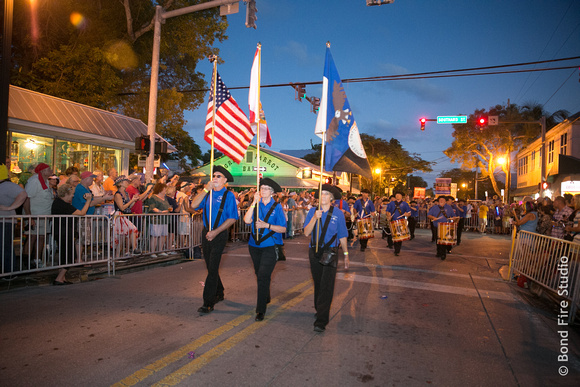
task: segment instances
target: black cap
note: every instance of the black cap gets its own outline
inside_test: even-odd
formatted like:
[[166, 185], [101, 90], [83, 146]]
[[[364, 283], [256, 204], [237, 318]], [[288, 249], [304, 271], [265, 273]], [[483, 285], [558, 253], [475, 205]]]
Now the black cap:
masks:
[[360, 192], [361, 194], [364, 193], [370, 194], [370, 190], [366, 189], [362, 189]]
[[227, 180], [227, 182], [232, 182], [234, 181], [233, 177], [229, 171], [222, 166], [218, 166], [220, 165], [213, 167], [212, 175], [216, 172], [222, 173], [226, 178]]
[[[322, 186], [322, 190], [325, 191], [332, 193], [333, 196], [335, 200], [341, 199], [341, 192], [335, 186], [328, 184], [323, 184]], [[317, 200], [319, 195], [319, 190], [316, 190], [314, 195]]]
[[280, 185], [273, 180], [269, 178], [261, 178], [260, 181], [259, 185], [260, 187], [264, 185], [270, 187], [274, 190], [275, 193], [282, 192], [282, 189]]

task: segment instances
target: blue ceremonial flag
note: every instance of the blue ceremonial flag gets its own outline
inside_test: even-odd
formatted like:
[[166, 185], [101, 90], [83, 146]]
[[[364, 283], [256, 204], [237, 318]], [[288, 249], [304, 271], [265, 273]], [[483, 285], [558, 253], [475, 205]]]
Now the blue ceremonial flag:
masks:
[[355, 173], [371, 179], [372, 175], [370, 166], [360, 136], [359, 131], [340, 78], [332, 57], [329, 46], [327, 44], [323, 83], [322, 96], [315, 129], [315, 134], [321, 137], [326, 132], [325, 170]]

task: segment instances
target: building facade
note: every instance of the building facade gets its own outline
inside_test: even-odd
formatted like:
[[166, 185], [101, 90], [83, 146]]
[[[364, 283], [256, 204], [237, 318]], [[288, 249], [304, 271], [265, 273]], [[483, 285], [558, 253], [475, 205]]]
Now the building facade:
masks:
[[[546, 167], [546, 181], [550, 188], [542, 195], [554, 198], [565, 193], [580, 194], [580, 111], [547, 132], [545, 137]], [[542, 149], [542, 139], [539, 138], [518, 153], [516, 157], [517, 179], [517, 187], [513, 194], [516, 199], [520, 199], [525, 196], [539, 197], [542, 165], [543, 160]]]

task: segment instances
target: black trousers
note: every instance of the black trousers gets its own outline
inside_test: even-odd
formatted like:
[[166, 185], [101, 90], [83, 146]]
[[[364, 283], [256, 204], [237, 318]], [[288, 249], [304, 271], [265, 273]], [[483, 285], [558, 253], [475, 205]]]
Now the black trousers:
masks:
[[402, 245], [402, 241], [398, 241], [400, 242], [394, 242], [394, 252], [398, 254], [400, 252]]
[[248, 246], [253, 263], [254, 269], [257, 279], [257, 298], [256, 313], [266, 313], [267, 303], [270, 296], [270, 290], [271, 276], [276, 264], [276, 255], [274, 246], [266, 247], [261, 247]]
[[359, 240], [361, 248], [365, 249], [367, 248], [368, 240], [369, 239], [360, 239], [360, 238], [359, 236]]
[[408, 219], [408, 223], [410, 235], [412, 239], [415, 237], [415, 231], [417, 222], [417, 218], [415, 217], [409, 217]]
[[449, 251], [451, 246], [450, 246], [439, 244], [437, 244], [437, 256], [442, 257], [440, 258], [445, 258], [447, 252], [449, 248]]
[[460, 218], [458, 222], [457, 235], [457, 242], [458, 244], [461, 243], [461, 238], [464, 226], [465, 220], [465, 218]]
[[437, 240], [437, 227], [432, 223], [434, 222], [430, 222], [432, 235], [432, 242], [436, 242]]
[[316, 311], [316, 319], [314, 323], [315, 326], [324, 327], [328, 324], [331, 305], [333, 297], [337, 268], [330, 265], [327, 266], [321, 265], [316, 257], [314, 248], [309, 248], [309, 254], [310, 266], [315, 289], [314, 296], [314, 304]]
[[204, 258], [208, 272], [205, 282], [203, 294], [204, 306], [213, 306], [217, 295], [224, 296], [224, 287], [219, 274], [219, 268], [222, 254], [228, 240], [228, 230], [226, 230], [217, 235], [211, 242], [206, 239], [207, 229], [204, 228], [202, 232], [202, 249]]

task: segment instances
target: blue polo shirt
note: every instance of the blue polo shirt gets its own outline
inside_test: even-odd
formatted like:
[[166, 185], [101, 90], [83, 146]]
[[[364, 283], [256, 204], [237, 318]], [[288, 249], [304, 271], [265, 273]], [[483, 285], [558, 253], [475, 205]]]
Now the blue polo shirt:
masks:
[[[78, 210], [82, 210], [86, 202], [83, 196], [87, 193], [91, 193], [90, 189], [86, 188], [82, 184], [78, 184], [75, 189], [74, 195], [72, 201], [72, 205]], [[90, 206], [87, 211], [86, 215], [94, 215], [95, 211], [95, 206]]]
[[[275, 202], [273, 198], [265, 205], [260, 199], [258, 206], [258, 219], [264, 220], [273, 205], [275, 207], [266, 222], [272, 225], [287, 227], [287, 223], [283, 208], [280, 204]], [[270, 237], [263, 239], [272, 231], [264, 227], [264, 229], [258, 229], [259, 235], [258, 239], [260, 243], [256, 244], [254, 237], [255, 229], [250, 234], [249, 245], [255, 247], [270, 247], [276, 244], [281, 245], [283, 244], [281, 233], [275, 233]], [[253, 221], [255, 211], [252, 211], [252, 219]], [[254, 223], [252, 223], [252, 227], [254, 227]]]
[[376, 211], [373, 202], [369, 199], [364, 205], [362, 198], [361, 198], [356, 201], [354, 205], [354, 209], [357, 211], [357, 219], [364, 218], [370, 216], [371, 213]]
[[417, 209], [415, 209], [409, 205], [409, 207], [411, 210], [411, 217], [413, 217], [418, 218], [418, 205], [416, 204], [415, 203], [415, 208], [417, 208]]
[[[395, 220], [404, 219], [404, 218], [403, 214], [407, 212], [411, 212], [411, 209], [408, 204], [404, 201], [399, 202], [393, 201], [394, 202], [389, 202], [386, 209], [392, 216], [392, 220]], [[399, 209], [396, 208], [399, 207]]]
[[[332, 215], [324, 238], [323, 245], [325, 245], [329, 242], [333, 235], [336, 235], [336, 239], [330, 247], [335, 247], [339, 245], [339, 239], [348, 237], [348, 229], [347, 231], [344, 215], [341, 211], [335, 208], [332, 213]], [[319, 237], [321, 236], [323, 227], [330, 211], [327, 211], [322, 213], [320, 221], [320, 226], [318, 229]], [[304, 227], [309, 224], [309, 223], [314, 216], [316, 209], [318, 208], [314, 207], [309, 210], [305, 220]], [[315, 225], [310, 240], [309, 247], [316, 247], [312, 242], [312, 240], [316, 241], [316, 234], [317, 228]]]
[[[454, 207], [456, 216], [460, 217], [461, 218], [465, 218], [467, 213], [467, 206], [458, 206], [458, 205]], [[462, 210], [464, 211], [459, 211], [459, 207]]]
[[[455, 217], [455, 213], [453, 209], [449, 205], [445, 204], [443, 208], [439, 207], [440, 206], [436, 204], [429, 209], [428, 215], [434, 216], [440, 219], [433, 220], [433, 224], [436, 228], [440, 222], [441, 223], [449, 222], [448, 218]], [[445, 213], [446, 217], [443, 216]]]
[[[233, 193], [229, 192], [226, 197], [223, 212], [218, 223], [215, 228], [219, 227], [227, 219], [233, 219], [237, 220], [239, 217], [236, 201]], [[224, 195], [227, 190], [226, 186], [219, 191], [213, 190], [211, 208], [211, 218], [212, 229], [219, 211]], [[205, 228], [209, 231], [209, 226], [207, 223], [207, 219], [209, 216], [209, 210], [210, 206], [209, 201], [210, 195], [208, 192], [196, 210], [203, 209], [203, 223]]]
[[[341, 210], [345, 210], [346, 212], [350, 214], [350, 208], [348, 204], [345, 200], [341, 199], [337, 199], [339, 200], [335, 200], [333, 204], [334, 206]], [[341, 204], [342, 202], [342, 208], [340, 208]]]

